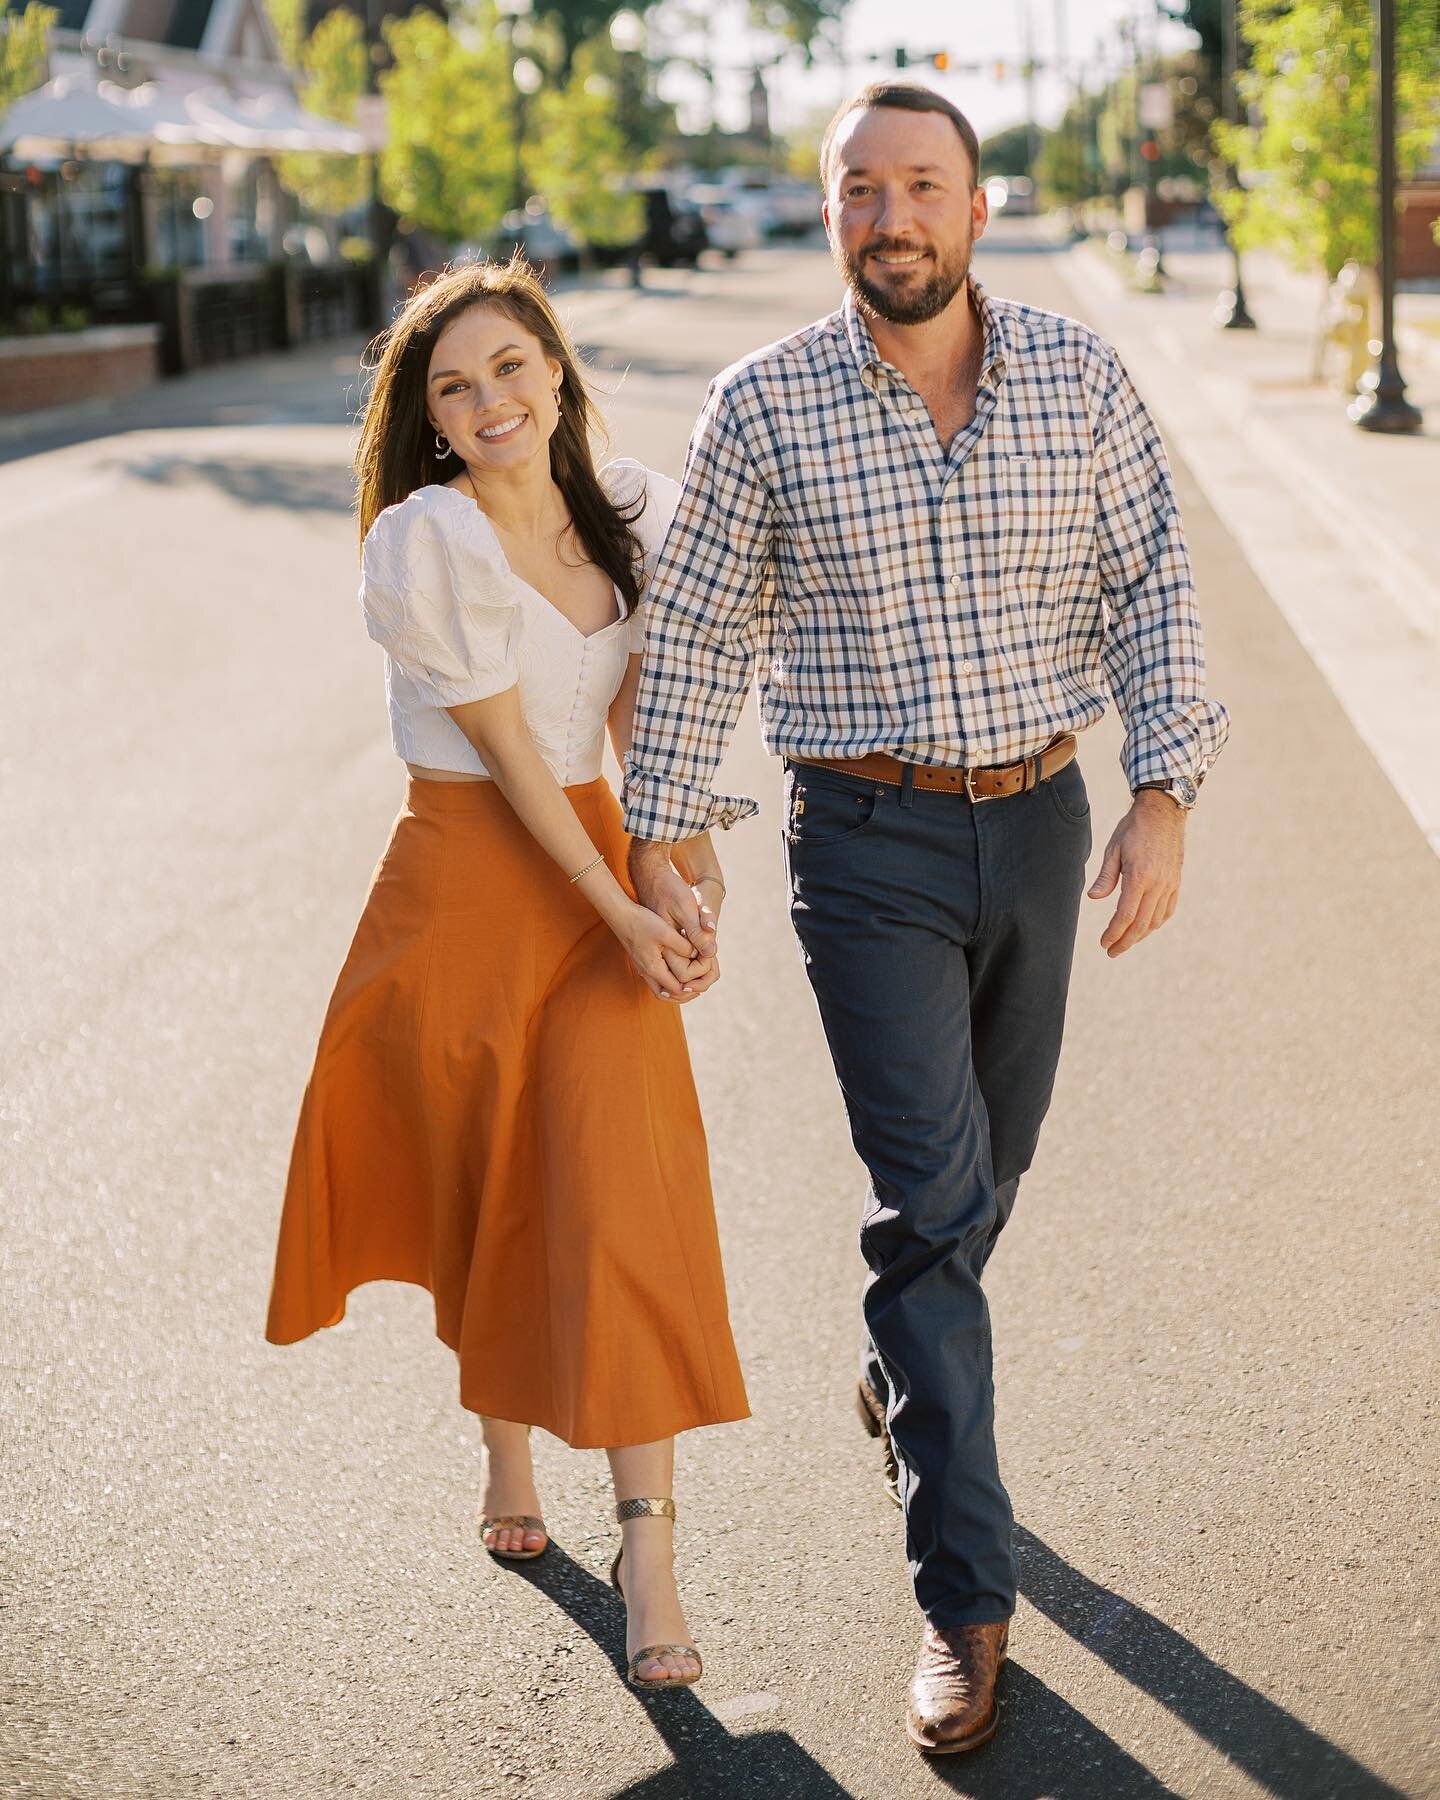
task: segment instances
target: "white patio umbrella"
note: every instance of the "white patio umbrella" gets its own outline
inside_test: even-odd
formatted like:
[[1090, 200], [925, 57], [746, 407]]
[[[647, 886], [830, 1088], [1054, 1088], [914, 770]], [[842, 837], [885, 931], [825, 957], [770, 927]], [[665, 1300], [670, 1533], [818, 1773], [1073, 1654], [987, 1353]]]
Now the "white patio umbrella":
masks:
[[36, 91], [20, 98], [0, 118], [0, 149], [26, 159], [81, 154], [91, 159], [136, 162], [147, 159], [173, 162], [210, 160], [204, 153], [237, 149], [258, 155], [305, 151], [355, 156], [368, 148], [364, 136], [352, 127], [305, 112], [286, 87], [254, 85], [232, 89], [213, 82], [196, 82], [174, 77], [148, 81], [132, 89], [77, 73], [58, 76]]
[[128, 89], [107, 81], [96, 81], [83, 74], [65, 74], [15, 101], [0, 118], [0, 149], [24, 158], [63, 156], [80, 151], [97, 160], [140, 161], [154, 142], [158, 120], [157, 93], [154, 82]]

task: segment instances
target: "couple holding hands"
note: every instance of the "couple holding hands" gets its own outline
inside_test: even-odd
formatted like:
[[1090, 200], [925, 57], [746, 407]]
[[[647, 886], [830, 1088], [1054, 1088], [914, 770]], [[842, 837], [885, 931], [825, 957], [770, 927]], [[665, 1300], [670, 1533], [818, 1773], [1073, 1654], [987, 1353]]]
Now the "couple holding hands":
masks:
[[[997, 1469], [984, 1267], [1032, 1157], [1054, 1079], [1091, 828], [1075, 737], [1116, 700], [1133, 803], [1112, 836], [1091, 896], [1120, 895], [1101, 942], [1113, 957], [1167, 922], [1178, 896], [1186, 815], [1228, 729], [1224, 710], [1205, 698], [1203, 652], [1182, 530], [1160, 438], [1112, 350], [1077, 322], [986, 294], [969, 270], [987, 216], [973, 128], [949, 102], [921, 87], [878, 83], [838, 111], [822, 148], [826, 230], [847, 290], [841, 309], [718, 376], [694, 431], [681, 486], [629, 459], [594, 468], [594, 412], [577, 359], [541, 287], [522, 264], [457, 267], [412, 298], [382, 340], [358, 455], [365, 623], [384, 648], [393, 739], [409, 785], [328, 1011], [300, 1119], [286, 1192], [267, 1336], [288, 1344], [340, 1319], [350, 1290], [374, 1278], [424, 1284], [487, 1446], [482, 1542], [497, 1559], [532, 1559], [548, 1547], [529, 1451], [532, 1427], [609, 1454], [622, 1537], [611, 1575], [626, 1603], [629, 1680], [653, 1690], [700, 1678], [673, 1571], [673, 1439], [680, 1431], [748, 1416], [727, 1310], [704, 1138], [679, 1009], [718, 980], [717, 928], [726, 889], [711, 837], [756, 809], [711, 787], [752, 677], [759, 680], [766, 745], [784, 758], [791, 913], [869, 1184], [860, 1227], [868, 1277], [858, 1406], [884, 1451], [925, 1626], [906, 1716], [910, 1738], [927, 1753], [968, 1750], [991, 1736], [1015, 1590], [1009, 1502]], [[599, 772], [606, 730], [625, 771], [623, 809]]]

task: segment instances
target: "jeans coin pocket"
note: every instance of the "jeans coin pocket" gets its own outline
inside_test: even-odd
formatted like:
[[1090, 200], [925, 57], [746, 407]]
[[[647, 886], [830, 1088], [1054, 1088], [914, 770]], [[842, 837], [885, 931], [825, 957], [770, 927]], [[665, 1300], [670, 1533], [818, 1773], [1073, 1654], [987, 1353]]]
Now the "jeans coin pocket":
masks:
[[873, 788], [852, 786], [825, 779], [813, 780], [802, 770], [791, 769], [787, 774], [785, 838], [791, 847], [820, 848], [845, 841], [863, 831], [874, 815], [878, 796]]

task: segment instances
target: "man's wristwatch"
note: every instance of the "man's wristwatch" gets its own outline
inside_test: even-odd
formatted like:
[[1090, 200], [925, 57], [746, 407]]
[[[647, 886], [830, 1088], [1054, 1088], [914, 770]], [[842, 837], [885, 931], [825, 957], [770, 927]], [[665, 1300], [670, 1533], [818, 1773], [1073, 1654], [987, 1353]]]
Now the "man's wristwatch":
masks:
[[1142, 783], [1135, 788], [1134, 793], [1153, 790], [1163, 792], [1183, 811], [1187, 811], [1194, 806], [1198, 797], [1198, 785], [1192, 778], [1181, 776], [1166, 780], [1159, 780]]

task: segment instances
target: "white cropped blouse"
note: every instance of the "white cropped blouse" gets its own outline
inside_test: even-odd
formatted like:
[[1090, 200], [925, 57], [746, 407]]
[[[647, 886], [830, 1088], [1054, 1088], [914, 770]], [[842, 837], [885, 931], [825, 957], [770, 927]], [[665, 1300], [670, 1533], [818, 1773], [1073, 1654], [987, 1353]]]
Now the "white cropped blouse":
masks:
[[[615, 621], [588, 636], [510, 568], [493, 525], [468, 494], [442, 485], [427, 485], [378, 515], [364, 541], [360, 597], [369, 635], [383, 646], [392, 737], [397, 756], [418, 767], [489, 776], [473, 746], [444, 709], [517, 688], [523, 716], [540, 753], [562, 786], [583, 783], [600, 775], [607, 714], [625, 675], [628, 655], [644, 649], [644, 599], [628, 619], [617, 591]], [[632, 459], [618, 459], [598, 472], [607, 493], [624, 510], [645, 492], [645, 508], [630, 526], [643, 547], [646, 588], [678, 502], [679, 485]]]

